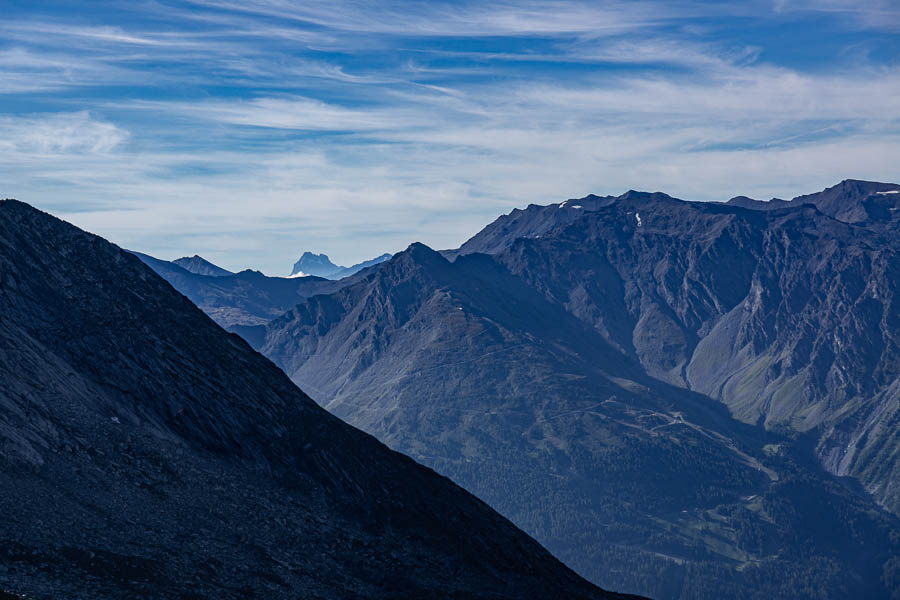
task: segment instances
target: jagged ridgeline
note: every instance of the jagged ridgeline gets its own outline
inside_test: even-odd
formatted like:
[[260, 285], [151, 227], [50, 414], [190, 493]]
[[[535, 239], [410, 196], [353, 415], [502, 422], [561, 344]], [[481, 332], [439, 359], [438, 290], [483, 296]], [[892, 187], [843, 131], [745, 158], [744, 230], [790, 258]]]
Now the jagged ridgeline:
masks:
[[630, 192], [619, 197], [590, 197], [515, 211], [496, 220], [459, 249], [440, 253], [418, 244], [324, 293], [311, 295], [255, 333], [252, 342], [329, 410], [449, 477], [486, 500], [582, 574], [600, 585], [662, 598], [889, 598], [900, 586], [900, 481], [898, 431], [900, 299], [898, 185], [847, 181], [825, 191], [789, 201], [761, 202], [741, 197], [725, 204], [684, 202], [662, 194]]
[[581, 579], [485, 504], [450, 482], [324, 411], [236, 335], [225, 332], [133, 255], [18, 201], [0, 201], [0, 574], [0, 596], [39, 598], [526, 598], [615, 598]]
[[295, 277], [315, 276], [333, 280], [341, 279], [353, 275], [362, 270], [381, 263], [389, 259], [392, 255], [384, 254], [372, 259], [361, 262], [348, 267], [334, 265], [326, 254], [315, 254], [311, 252], [304, 252], [301, 257], [293, 266], [290, 276]]

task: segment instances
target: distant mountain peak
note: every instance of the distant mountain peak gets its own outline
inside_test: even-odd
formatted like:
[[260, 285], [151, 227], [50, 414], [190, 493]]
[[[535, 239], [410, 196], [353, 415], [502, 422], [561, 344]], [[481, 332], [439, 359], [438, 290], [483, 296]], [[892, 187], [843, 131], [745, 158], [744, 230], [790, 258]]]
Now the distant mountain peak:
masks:
[[324, 261], [331, 262], [327, 254], [321, 253], [317, 254], [309, 251], [305, 251], [301, 256], [301, 260], [318, 260], [324, 262]]
[[196, 254], [190, 257], [184, 257], [171, 261], [188, 271], [199, 275], [203, 275], [219, 277], [232, 275], [235, 273], [217, 266]]
[[767, 201], [756, 200], [747, 196], [736, 196], [728, 200], [725, 205], [757, 210], [771, 210], [788, 207], [791, 203], [782, 199], [777, 198], [773, 198]]
[[415, 255], [437, 255], [438, 253], [426, 245], [420, 242], [413, 242], [407, 247], [406, 251]]
[[290, 275], [295, 276], [301, 273], [308, 275], [312, 275], [322, 277], [327, 277], [341, 268], [333, 263], [325, 253], [318, 254], [308, 251], [304, 251], [299, 260], [294, 264]]
[[306, 250], [294, 265], [291, 272], [290, 277], [315, 276], [335, 280], [349, 276], [361, 270], [385, 261], [393, 255], [386, 253], [372, 259], [347, 267], [334, 264], [325, 253], [317, 254]]
[[681, 202], [681, 201], [669, 195], [662, 192], [650, 192], [633, 190], [629, 190], [614, 200], [617, 202], [636, 202]]
[[393, 277], [401, 273], [401, 277], [417, 277], [421, 275], [429, 279], [437, 274], [441, 273], [450, 263], [441, 253], [419, 242], [414, 242], [403, 251], [398, 253], [385, 263], [386, 268], [379, 271], [380, 274], [385, 273], [384, 277]]

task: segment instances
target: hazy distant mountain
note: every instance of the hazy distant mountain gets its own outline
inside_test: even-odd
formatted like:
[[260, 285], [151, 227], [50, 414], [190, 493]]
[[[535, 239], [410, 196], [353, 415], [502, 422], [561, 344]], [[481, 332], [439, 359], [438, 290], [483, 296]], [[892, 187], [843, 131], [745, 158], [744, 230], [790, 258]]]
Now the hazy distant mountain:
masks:
[[[900, 524], [873, 503], [898, 511], [898, 463], [900, 284], [897, 185], [847, 182], [779, 210], [751, 210], [725, 204], [684, 202], [662, 194], [631, 192], [617, 198], [598, 197], [517, 211], [497, 220], [458, 250], [440, 254], [417, 244], [332, 294], [313, 296], [267, 326], [261, 349], [330, 410], [451, 477], [485, 499], [593, 581], [662, 598], [886, 598], [900, 586]], [[814, 459], [834, 474], [856, 476], [872, 497], [824, 472]], [[852, 225], [816, 209], [818, 203], [838, 216], [852, 215]], [[839, 194], [866, 214], [840, 208]]]
[[730, 199], [726, 205], [756, 210], [772, 210], [786, 208], [791, 206], [791, 202], [776, 198], [766, 201], [755, 200], [746, 196], [738, 196]]
[[253, 344], [261, 343], [264, 325], [283, 314], [304, 299], [314, 294], [331, 293], [352, 282], [351, 277], [390, 258], [388, 254], [348, 268], [333, 266], [338, 270], [331, 273], [331, 278], [307, 275], [290, 277], [269, 277], [258, 271], [247, 270], [232, 274], [197, 256], [169, 262], [138, 252], [132, 252], [226, 329], [238, 333]]
[[291, 272], [291, 277], [298, 276], [309, 276], [326, 277], [341, 268], [331, 262], [327, 255], [323, 254], [315, 254], [307, 251], [303, 253], [301, 257], [294, 265]]
[[197, 255], [190, 257], [182, 257], [171, 262], [195, 274], [213, 276], [224, 276], [233, 275], [233, 273], [217, 266]]
[[387, 254], [347, 267], [339, 266], [332, 263], [327, 255], [304, 252], [300, 259], [294, 264], [290, 277], [296, 277], [315, 276], [335, 280], [350, 276], [368, 267], [379, 264], [389, 259], [391, 255]]
[[330, 292], [340, 288], [336, 282], [316, 277], [297, 278], [293, 279], [288, 278], [268, 277], [257, 271], [246, 270], [236, 274], [212, 276], [193, 273], [172, 262], [160, 260], [145, 254], [133, 253], [226, 329], [233, 330], [250, 328], [263, 325], [285, 312], [305, 298], [313, 294]]
[[290, 383], [283, 373], [235, 336], [227, 334], [131, 254], [17, 201], [0, 202], [0, 483], [0, 589], [31, 598], [398, 598], [609, 597], [584, 582], [487, 506], [448, 481], [328, 414]]

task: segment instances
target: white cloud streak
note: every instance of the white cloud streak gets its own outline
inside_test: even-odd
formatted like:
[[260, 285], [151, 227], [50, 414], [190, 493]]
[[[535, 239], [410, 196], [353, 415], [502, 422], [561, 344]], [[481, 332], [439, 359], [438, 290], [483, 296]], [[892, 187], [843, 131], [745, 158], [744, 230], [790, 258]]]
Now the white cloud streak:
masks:
[[[284, 273], [302, 250], [328, 251], [338, 262], [353, 263], [418, 240], [438, 248], [456, 246], [501, 212], [533, 202], [546, 203], [589, 193], [620, 193], [631, 188], [661, 190], [687, 199], [722, 200], [737, 194], [786, 197], [822, 188], [844, 178], [896, 179], [900, 145], [900, 69], [867, 63], [810, 73], [764, 61], [760, 47], [726, 43], [679, 30], [691, 15], [720, 13], [727, 4], [602, 2], [375, 3], [204, 0], [193, 3], [211, 10], [188, 11], [179, 5], [152, 4], [164, 15], [196, 25], [181, 29], [20, 20], [2, 25], [8, 44], [0, 48], [0, 99], [29, 95], [55, 105], [0, 115], [0, 194], [30, 201], [122, 245], [168, 258], [199, 252], [229, 268], [259, 267], [271, 274]], [[480, 49], [416, 46], [417, 37], [542, 37], [542, 44]], [[761, 16], [852, 9], [836, 1], [766, 4]], [[518, 71], [517, 63], [575, 64], [562, 75], [539, 69]], [[125, 85], [128, 94], [94, 97], [93, 88]], [[855, 21], [861, 23], [882, 9], [875, 4]]]
[[334, 2], [312, 0], [300, 3], [284, 0], [193, 0], [196, 5], [307, 23], [343, 31], [398, 35], [407, 37], [424, 35], [435, 36], [539, 35], [586, 32], [611, 34], [634, 30], [679, 15], [683, 17], [700, 11], [698, 3], [622, 2], [618, 1], [596, 2], [530, 0], [516, 2], [502, 1], [466, 2], [365, 2], [357, 0]]
[[857, 26], [869, 29], [878, 29], [890, 31], [900, 31], [900, 5], [894, 0], [774, 0], [774, 10], [778, 13], [807, 13], [811, 12], [828, 13], [849, 17]]
[[0, 117], [0, 149], [7, 152], [49, 157], [74, 153], [107, 154], [121, 145], [128, 138], [128, 133], [114, 124], [93, 119], [87, 111], [74, 113], [12, 118], [8, 117]]

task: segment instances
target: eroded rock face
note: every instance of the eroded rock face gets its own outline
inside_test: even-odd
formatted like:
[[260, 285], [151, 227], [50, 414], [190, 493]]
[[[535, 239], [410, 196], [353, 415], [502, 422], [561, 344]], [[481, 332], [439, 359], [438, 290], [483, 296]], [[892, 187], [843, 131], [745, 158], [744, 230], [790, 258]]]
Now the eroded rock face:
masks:
[[235, 335], [226, 333], [136, 258], [106, 242], [17, 201], [0, 201], [0, 502], [0, 590], [33, 598], [449, 597], [613, 597], [586, 583], [489, 507], [450, 482], [328, 414], [292, 384], [281, 371]]
[[[883, 506], [897, 510], [897, 394], [897, 214], [892, 184], [871, 184], [855, 204], [875, 209], [868, 221], [848, 224], [822, 212], [808, 199], [773, 210], [684, 202], [662, 194], [630, 193], [567, 212], [568, 204], [528, 208], [497, 220], [458, 251], [438, 253], [416, 243], [377, 270], [334, 293], [312, 297], [268, 325], [260, 348], [328, 409], [472, 489], [594, 581], [661, 598], [843, 596], [859, 581], [875, 582], [863, 595], [886, 598], [896, 519], [879, 511], [871, 497], [840, 484], [809, 459], [816, 458], [834, 474], [857, 476]], [[868, 523], [864, 530], [833, 532], [852, 513]]]
[[[810, 204], [763, 212], [707, 204], [666, 202], [635, 196], [598, 211], [540, 240], [517, 240], [496, 257], [636, 360], [655, 378], [702, 393], [727, 405], [735, 419], [802, 432], [817, 431], [819, 458], [835, 474], [857, 476], [886, 508], [900, 511], [900, 490], [890, 483], [900, 478], [894, 430], [900, 404], [896, 391], [900, 374], [900, 236], [897, 221], [849, 224], [829, 217]], [[895, 196], [872, 191], [856, 205], [894, 201]], [[568, 269], [540, 269], [547, 255]]]

